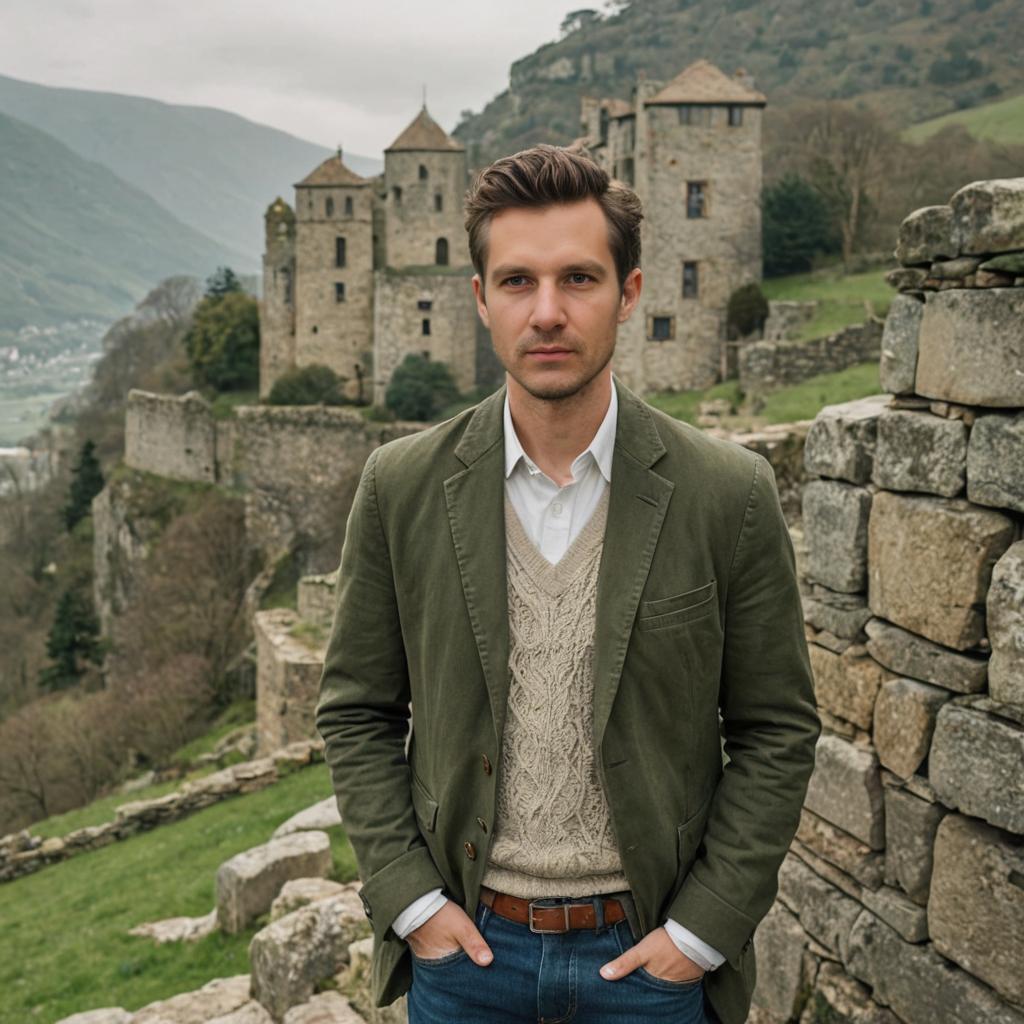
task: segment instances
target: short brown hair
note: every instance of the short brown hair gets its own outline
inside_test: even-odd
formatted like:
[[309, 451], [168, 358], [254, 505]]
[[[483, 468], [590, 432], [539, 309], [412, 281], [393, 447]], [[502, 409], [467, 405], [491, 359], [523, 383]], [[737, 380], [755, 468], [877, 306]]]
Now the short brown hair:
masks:
[[487, 253], [487, 237], [490, 220], [499, 211], [510, 208], [537, 207], [593, 199], [601, 206], [608, 224], [609, 244], [615, 262], [620, 291], [631, 270], [640, 264], [640, 222], [643, 216], [640, 199], [632, 189], [609, 176], [605, 170], [581, 149], [541, 144], [496, 161], [479, 173], [465, 199], [465, 219], [471, 259], [476, 271], [483, 279]]

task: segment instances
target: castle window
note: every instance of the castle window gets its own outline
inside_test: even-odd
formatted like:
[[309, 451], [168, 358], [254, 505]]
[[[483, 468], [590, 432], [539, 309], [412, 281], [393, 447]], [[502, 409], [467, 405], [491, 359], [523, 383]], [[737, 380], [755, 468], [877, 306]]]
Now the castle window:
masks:
[[430, 311], [432, 307], [432, 301], [428, 299], [424, 300], [418, 300], [417, 306], [418, 310], [423, 311]]
[[335, 301], [340, 303], [345, 301], [345, 282], [335, 282]]
[[423, 164], [419, 164], [418, 174], [419, 180], [423, 181], [428, 179], [428, 168]]
[[712, 108], [707, 106], [689, 105], [682, 105], [677, 108], [678, 123], [682, 125], [700, 126], [707, 127], [711, 125], [712, 113]]
[[421, 322], [421, 332], [423, 336], [429, 336], [431, 333], [431, 323], [429, 318], [423, 318]]
[[743, 122], [743, 108], [740, 106], [731, 105], [728, 109], [728, 125], [732, 127], [741, 126]]
[[648, 318], [648, 340], [659, 341], [672, 340], [674, 337], [674, 317], [664, 316], [654, 316]]
[[392, 191], [393, 202], [395, 206], [400, 206], [402, 202], [402, 189], [398, 186], [393, 186]]
[[443, 198], [442, 194], [438, 193], [434, 197], [434, 206], [435, 212], [441, 212], [443, 209]]
[[345, 206], [344, 208], [345, 216], [353, 216], [353, 200], [351, 196], [347, 196], [345, 199]]
[[694, 261], [687, 261], [683, 263], [682, 284], [682, 298], [697, 298], [699, 289], [699, 280], [698, 263]]
[[435, 263], [438, 265], [448, 265], [449, 259], [448, 246], [448, 242], [446, 238], [438, 238], [436, 242], [435, 251]]
[[311, 330], [313, 334], [317, 334], [318, 332], [318, 327], [317, 325], [313, 325]]
[[345, 237], [339, 236], [336, 238], [335, 267], [346, 267], [346, 241]]
[[327, 197], [325, 201], [325, 215], [329, 218], [334, 215], [334, 199], [331, 197]]
[[707, 217], [707, 209], [706, 182], [700, 181], [687, 182], [687, 203], [686, 214], [689, 219]]
[[290, 305], [293, 301], [292, 278], [290, 268], [282, 268], [281, 272], [283, 279], [283, 300], [286, 305]]

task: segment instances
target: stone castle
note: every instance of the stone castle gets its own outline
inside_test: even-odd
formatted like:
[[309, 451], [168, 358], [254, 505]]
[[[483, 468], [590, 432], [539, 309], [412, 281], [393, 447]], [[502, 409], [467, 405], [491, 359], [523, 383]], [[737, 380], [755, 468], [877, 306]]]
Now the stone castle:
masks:
[[[384, 174], [371, 179], [359, 177], [344, 164], [340, 150], [297, 183], [294, 209], [279, 197], [267, 209], [261, 334], [260, 396], [289, 368], [325, 363], [346, 380], [348, 394], [381, 404], [393, 371], [409, 352], [447, 363], [461, 392], [495, 379], [488, 335], [477, 317], [469, 280], [472, 274], [461, 205], [470, 180], [465, 148], [445, 133], [424, 108], [384, 152]], [[640, 308], [620, 331], [614, 370], [636, 390], [701, 388], [736, 372], [726, 355], [724, 323], [727, 299], [735, 287], [761, 278], [761, 117], [766, 101], [742, 71], [731, 78], [703, 59], [689, 66], [667, 84], [640, 79], [631, 101], [582, 98], [580, 143], [614, 176], [634, 186], [645, 206], [642, 243], [645, 286]]]

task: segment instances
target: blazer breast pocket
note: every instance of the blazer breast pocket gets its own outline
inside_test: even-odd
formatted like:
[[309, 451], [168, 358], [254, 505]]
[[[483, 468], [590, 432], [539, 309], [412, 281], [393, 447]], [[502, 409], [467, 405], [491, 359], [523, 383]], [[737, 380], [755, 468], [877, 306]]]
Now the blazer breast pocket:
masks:
[[713, 610], [716, 591], [716, 580], [712, 579], [707, 583], [676, 595], [641, 602], [637, 624], [640, 630], [654, 630], [666, 628], [699, 619], [711, 614]]

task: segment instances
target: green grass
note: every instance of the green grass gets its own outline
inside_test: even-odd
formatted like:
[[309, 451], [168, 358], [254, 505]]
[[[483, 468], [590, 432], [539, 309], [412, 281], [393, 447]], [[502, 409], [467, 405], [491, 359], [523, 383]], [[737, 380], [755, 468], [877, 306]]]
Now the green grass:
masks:
[[[129, 927], [172, 916], [201, 916], [214, 906], [214, 876], [219, 865], [234, 854], [268, 841], [275, 827], [299, 810], [332, 794], [327, 767], [322, 762], [292, 774], [266, 790], [213, 805], [189, 817], [0, 886], [0, 1024], [51, 1023], [78, 1011], [105, 1006], [120, 1006], [133, 1011], [146, 1003], [197, 988], [214, 978], [249, 972], [247, 946], [260, 923], [236, 937], [216, 933], [199, 942], [158, 946], [150, 940], [127, 935]], [[342, 829], [332, 829], [333, 877], [342, 882], [358, 877], [354, 857]]]
[[818, 309], [813, 319], [802, 326], [796, 340], [808, 340], [827, 336], [847, 326], [864, 322], [870, 309], [876, 316], [884, 318], [894, 293], [884, 279], [884, 266], [853, 274], [843, 274], [841, 267], [831, 267], [807, 273], [763, 280], [762, 290], [769, 300], [818, 301]]
[[706, 389], [677, 392], [659, 392], [646, 395], [645, 400], [653, 406], [673, 417], [694, 424], [696, 420], [699, 404], [704, 401], [720, 398], [728, 398], [737, 408], [742, 400], [738, 380], [732, 379], [714, 385]]
[[170, 763], [188, 765], [201, 755], [211, 753], [221, 739], [241, 726], [255, 724], [256, 712], [255, 701], [251, 699], [234, 701], [219, 715], [204, 734], [180, 748], [169, 759]]
[[949, 125], [962, 125], [976, 138], [1009, 145], [1024, 145], [1024, 94], [971, 108], [957, 111], [911, 126], [903, 135], [909, 142], [920, 142]]
[[260, 403], [258, 389], [253, 389], [221, 392], [214, 396], [206, 395], [210, 401], [213, 417], [218, 420], [233, 418], [236, 407], [243, 405], [255, 405]]

